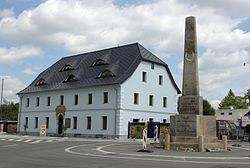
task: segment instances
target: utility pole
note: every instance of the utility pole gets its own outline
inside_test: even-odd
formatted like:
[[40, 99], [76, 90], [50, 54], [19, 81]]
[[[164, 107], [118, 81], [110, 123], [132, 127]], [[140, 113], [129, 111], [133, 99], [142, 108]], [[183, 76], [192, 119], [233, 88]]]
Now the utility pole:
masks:
[[1, 106], [0, 107], [1, 107], [0, 111], [1, 109], [0, 113], [1, 111], [0, 115], [0, 119], [2, 119], [2, 114], [3, 110], [2, 106], [3, 102], [3, 94], [4, 82], [4, 78], [2, 78], [2, 82], [1, 91]]

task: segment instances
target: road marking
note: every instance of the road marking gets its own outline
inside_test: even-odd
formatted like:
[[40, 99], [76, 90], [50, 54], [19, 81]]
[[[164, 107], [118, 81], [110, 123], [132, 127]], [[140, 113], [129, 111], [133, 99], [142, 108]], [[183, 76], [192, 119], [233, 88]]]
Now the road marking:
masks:
[[[65, 152], [77, 155], [90, 156], [95, 157], [99, 157], [117, 159], [125, 159], [134, 160], [153, 161], [169, 162], [182, 163], [195, 163], [202, 164], [222, 164], [245, 165], [249, 165], [250, 163], [250, 162], [239, 162], [233, 161], [235, 162], [225, 161], [220, 162], [218, 161], [214, 162], [210, 161], [200, 161], [194, 160], [196, 161], [186, 160], [189, 157], [184, 157], [186, 158], [176, 156], [175, 155], [176, 159], [182, 159], [180, 160], [170, 160], [166, 159], [150, 158], [141, 158], [146, 155], [137, 155], [142, 157], [133, 157], [123, 156], [105, 155], [88, 153], [84, 153], [76, 152], [72, 151], [73, 149], [86, 146], [93, 145], [91, 144], [86, 144], [84, 145], [80, 145], [74, 146], [67, 148], [64, 150]], [[107, 145], [106, 145], [96, 148], [96, 150], [101, 151], [99, 150], [103, 151], [102, 148], [107, 147]], [[228, 158], [226, 157], [221, 157], [221, 159], [224, 158]], [[241, 157], [237, 157], [238, 160]], [[163, 155], [157, 155], [160, 156], [165, 156]], [[155, 156], [153, 155], [148, 155], [151, 156]], [[197, 159], [198, 159], [198, 157], [194, 158]], [[203, 158], [200, 159], [204, 159], [204, 156]], [[108, 145], [111, 146], [111, 145], [112, 144]], [[212, 159], [214, 159], [213, 156]], [[248, 159], [249, 161], [249, 156]], [[233, 159], [228, 159], [231, 160]], [[105, 152], [107, 152], [106, 150]], [[209, 158], [208, 156], [207, 158]]]
[[1, 146], [3, 147], [6, 148], [4, 147], [9, 147], [18, 146], [18, 144], [13, 144], [9, 145]]
[[14, 139], [8, 139], [8, 141], [14, 141]]
[[17, 139], [16, 142], [19, 142], [25, 140], [23, 139]]
[[5, 141], [7, 139], [0, 139], [1, 141]]
[[98, 151], [106, 154], [116, 154], [116, 152], [111, 152], [102, 150], [102, 148], [109, 147], [107, 146], [112, 146], [115, 144], [110, 144], [102, 146], [101, 146], [95, 149]]
[[55, 140], [52, 139], [51, 140], [47, 140], [44, 142], [53, 142]]
[[240, 149], [241, 149], [245, 150], [250, 151], [250, 148], [237, 147], [232, 146], [231, 148]]
[[42, 141], [43, 140], [39, 139], [38, 140], [31, 142], [30, 143], [30, 144], [34, 144], [38, 143]]
[[33, 139], [28, 139], [24, 141], [22, 142], [31, 142], [32, 140]]

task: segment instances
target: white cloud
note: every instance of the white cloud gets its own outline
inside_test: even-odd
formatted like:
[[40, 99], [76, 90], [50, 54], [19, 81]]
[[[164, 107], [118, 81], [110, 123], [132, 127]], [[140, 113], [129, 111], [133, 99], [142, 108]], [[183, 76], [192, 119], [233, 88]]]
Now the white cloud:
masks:
[[[18, 78], [11, 76], [0, 76], [0, 79], [4, 79], [4, 89], [3, 96], [7, 101], [12, 102], [18, 102], [18, 96], [16, 94], [20, 91], [26, 87], [24, 83]], [[2, 87], [2, 80], [0, 82]]]
[[[51, 47], [63, 46], [65, 50], [71, 53], [85, 52], [107, 47], [115, 46], [138, 41], [147, 48], [163, 59], [174, 59], [172, 56], [183, 52], [184, 32], [184, 25], [185, 17], [191, 15], [196, 16], [197, 21], [198, 47], [202, 47], [203, 53], [199, 53], [200, 57], [200, 85], [202, 93], [206, 98], [215, 102], [219, 99], [223, 98], [229, 89], [237, 90], [246, 89], [249, 85], [250, 81], [246, 77], [250, 72], [249, 66], [243, 67], [243, 63], [250, 60], [249, 47], [250, 49], [250, 33], [241, 29], [239, 25], [244, 22], [250, 13], [249, 6], [250, 1], [246, 0], [223, 0], [219, 1], [215, 0], [205, 1], [192, 0], [187, 2], [183, 0], [161, 0], [150, 3], [135, 5], [116, 6], [111, 1], [103, 0], [93, 1], [49, 0], [42, 3], [37, 7], [33, 9], [23, 11], [19, 16], [3, 17], [0, 21], [0, 37], [6, 39], [16, 45], [31, 45]], [[41, 51], [39, 49], [35, 49], [28, 54], [22, 54], [16, 51], [16, 48], [4, 49], [0, 49], [0, 63], [11, 61], [12, 60], [1, 56], [7, 53], [13, 53], [17, 54], [17, 58], [21, 60], [26, 57], [39, 55]], [[181, 63], [175, 65], [171, 65], [171, 67], [182, 69]], [[26, 69], [25, 72], [29, 74], [34, 73], [34, 69]], [[181, 72], [175, 76], [181, 80]], [[179, 57], [183, 58], [183, 53]]]
[[23, 73], [27, 75], [36, 75], [39, 71], [40, 69], [41, 71], [41, 66], [39, 66], [33, 65], [35, 66], [28, 67], [23, 70]]
[[21, 63], [23, 59], [29, 58], [36, 57], [41, 55], [41, 50], [39, 48], [31, 46], [19, 46], [21, 47], [4, 48], [0, 48], [0, 64], [8, 65], [10, 66]]
[[14, 16], [14, 12], [13, 9], [0, 9], [0, 18], [9, 17], [13, 17]]

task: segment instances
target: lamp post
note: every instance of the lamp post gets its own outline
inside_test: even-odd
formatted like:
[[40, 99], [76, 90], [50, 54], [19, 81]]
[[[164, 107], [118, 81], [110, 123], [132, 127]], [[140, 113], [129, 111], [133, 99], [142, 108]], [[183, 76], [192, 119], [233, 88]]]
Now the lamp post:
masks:
[[242, 65], [247, 66], [245, 65], [250, 63], [250, 62], [246, 62]]
[[2, 119], [2, 111], [3, 97], [3, 90], [4, 82], [4, 78], [2, 78], [2, 82], [1, 91], [1, 104], [0, 108], [1, 106], [0, 113], [0, 119]]

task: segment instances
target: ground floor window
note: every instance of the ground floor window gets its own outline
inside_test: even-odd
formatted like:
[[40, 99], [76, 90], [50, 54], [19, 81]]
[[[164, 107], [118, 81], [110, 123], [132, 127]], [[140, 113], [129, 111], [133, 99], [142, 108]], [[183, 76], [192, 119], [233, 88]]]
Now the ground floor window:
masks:
[[77, 117], [73, 117], [73, 129], [77, 129]]
[[38, 117], [35, 117], [35, 128], [38, 128]]
[[71, 128], [71, 119], [70, 118], [66, 118], [65, 121], [65, 128]]
[[87, 129], [90, 130], [91, 128], [91, 116], [88, 116], [87, 119]]
[[107, 116], [102, 116], [102, 129], [105, 130], [107, 129]]
[[46, 129], [50, 128], [49, 127], [49, 117], [46, 117]]
[[28, 117], [25, 117], [25, 122], [24, 127], [25, 131], [28, 127]]

